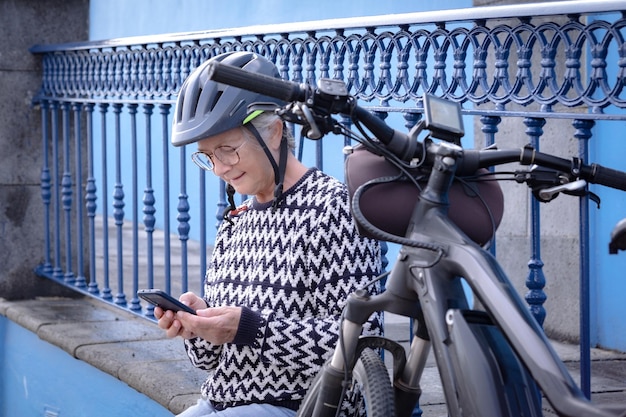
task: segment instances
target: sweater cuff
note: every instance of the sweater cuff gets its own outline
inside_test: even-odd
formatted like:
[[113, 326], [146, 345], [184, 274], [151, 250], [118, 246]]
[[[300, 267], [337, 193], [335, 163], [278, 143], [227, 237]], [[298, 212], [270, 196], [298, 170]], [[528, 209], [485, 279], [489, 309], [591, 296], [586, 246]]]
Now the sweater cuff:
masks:
[[254, 311], [247, 307], [241, 307], [242, 311], [236, 335], [232, 343], [236, 345], [252, 345], [257, 337], [257, 333], [261, 325], [262, 319], [260, 313]]

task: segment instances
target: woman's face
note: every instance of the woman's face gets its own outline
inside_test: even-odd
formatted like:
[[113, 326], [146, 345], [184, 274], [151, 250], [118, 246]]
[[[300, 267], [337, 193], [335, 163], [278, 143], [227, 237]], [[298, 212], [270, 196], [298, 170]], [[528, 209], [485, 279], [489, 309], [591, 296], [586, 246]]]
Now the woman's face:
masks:
[[[213, 172], [222, 179], [234, 187], [239, 194], [254, 195], [259, 202], [268, 202], [273, 199], [274, 187], [274, 173], [271, 165], [267, 157], [255, 139], [242, 128], [236, 128], [198, 142], [198, 150], [211, 156], [214, 167]], [[239, 157], [239, 161], [233, 165], [226, 165], [213, 155], [214, 150], [222, 146], [228, 146], [235, 149]]]

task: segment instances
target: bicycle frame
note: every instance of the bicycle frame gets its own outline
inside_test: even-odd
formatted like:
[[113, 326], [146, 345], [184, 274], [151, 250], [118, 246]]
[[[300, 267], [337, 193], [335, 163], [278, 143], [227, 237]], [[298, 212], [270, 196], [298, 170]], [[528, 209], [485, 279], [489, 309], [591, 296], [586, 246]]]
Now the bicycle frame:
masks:
[[[396, 390], [396, 408], [398, 416], [410, 415], [419, 396], [419, 383], [431, 345], [439, 369], [449, 414], [453, 416], [469, 415], [504, 416], [502, 401], [506, 402], [501, 381], [490, 372], [489, 364], [482, 359], [485, 355], [485, 339], [471, 332], [476, 322], [468, 320], [466, 312], [470, 309], [462, 283], [462, 276], [473, 292], [478, 311], [485, 309], [486, 325], [491, 322], [513, 350], [518, 359], [504, 365], [508, 370], [522, 376], [528, 371], [557, 413], [568, 416], [589, 416], [604, 415], [588, 401], [575, 383], [541, 329], [492, 255], [472, 241], [447, 217], [447, 196], [454, 175], [456, 159], [462, 155], [462, 148], [448, 143], [443, 143], [438, 146], [435, 166], [414, 210], [406, 237], [413, 241], [431, 244], [439, 250], [403, 245], [387, 281], [385, 293], [369, 297], [361, 292], [348, 298], [342, 323], [340, 341], [331, 360], [329, 373], [340, 376], [356, 362], [359, 352], [358, 347], [362, 326], [374, 311], [385, 311], [412, 318], [418, 323], [405, 365], [393, 379]], [[530, 404], [529, 415], [541, 415], [539, 393], [532, 383], [523, 381], [525, 401]], [[407, 405], [406, 396], [414, 398]], [[326, 401], [321, 394], [318, 403]]]

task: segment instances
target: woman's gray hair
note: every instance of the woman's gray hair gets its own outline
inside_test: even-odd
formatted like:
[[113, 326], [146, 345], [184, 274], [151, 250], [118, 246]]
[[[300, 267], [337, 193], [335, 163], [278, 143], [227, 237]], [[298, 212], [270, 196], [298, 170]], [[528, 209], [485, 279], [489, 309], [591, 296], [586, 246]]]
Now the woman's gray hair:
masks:
[[254, 118], [251, 122], [257, 130], [261, 136], [264, 139], [273, 126], [276, 121], [280, 119], [283, 124], [283, 130], [282, 137], [287, 140], [289, 150], [293, 152], [296, 146], [294, 138], [291, 131], [285, 124], [279, 116], [272, 113], [265, 112]]

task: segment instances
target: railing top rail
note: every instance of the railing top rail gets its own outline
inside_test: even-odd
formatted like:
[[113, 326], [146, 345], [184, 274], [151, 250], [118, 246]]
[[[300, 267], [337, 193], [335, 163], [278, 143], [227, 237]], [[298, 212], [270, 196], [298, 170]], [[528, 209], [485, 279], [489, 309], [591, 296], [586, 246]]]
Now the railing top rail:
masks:
[[128, 37], [97, 41], [91, 41], [54, 44], [38, 44], [31, 47], [30, 52], [36, 54], [62, 51], [120, 47], [124, 46], [173, 43], [208, 39], [231, 38], [248, 35], [279, 35], [285, 33], [303, 33], [330, 30], [348, 30], [354, 28], [399, 26], [415, 24], [429, 24], [463, 22], [492, 19], [519, 18], [554, 15], [571, 15], [616, 12], [626, 13], [626, 3], [622, 0], [572, 0], [543, 3], [530, 3], [526, 4], [480, 7], [434, 11], [322, 20], [294, 23], [272, 24], [203, 31], [174, 33], [158, 35]]

